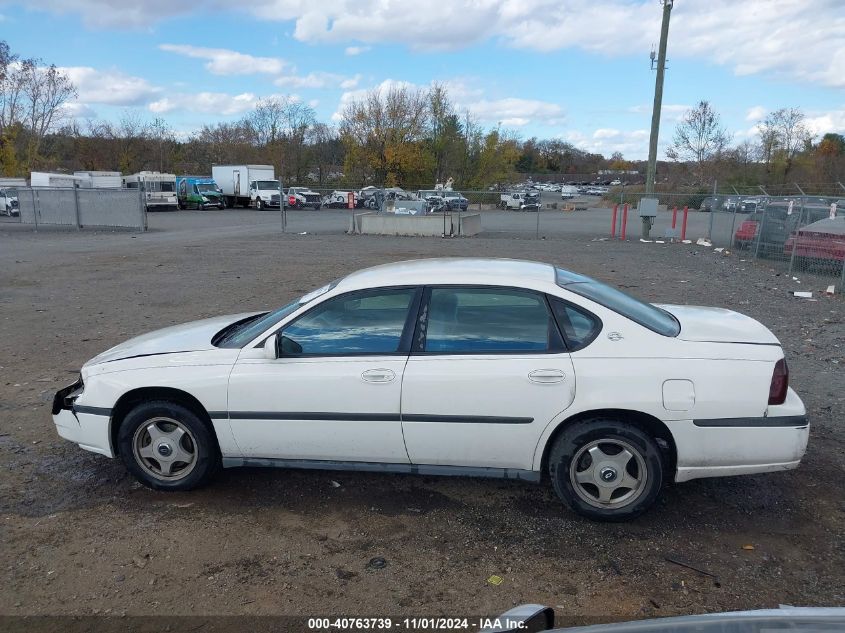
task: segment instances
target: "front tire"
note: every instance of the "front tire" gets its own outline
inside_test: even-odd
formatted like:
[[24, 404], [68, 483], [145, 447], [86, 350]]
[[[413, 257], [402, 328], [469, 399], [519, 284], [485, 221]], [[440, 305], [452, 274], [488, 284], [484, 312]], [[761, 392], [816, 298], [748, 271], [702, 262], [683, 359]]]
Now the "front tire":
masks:
[[214, 436], [208, 425], [190, 409], [176, 402], [164, 401], [152, 401], [140, 404], [130, 411], [119, 426], [117, 442], [118, 452], [127, 469], [143, 484], [153, 489], [167, 491], [191, 490], [207, 483], [218, 469], [220, 462], [219, 450]]
[[262, 200], [263, 199], [258, 198], [255, 203], [256, 205], [256, 209], [261, 210], [265, 209], [264, 208], [264, 204]]
[[640, 515], [654, 503], [662, 487], [663, 479], [663, 460], [661, 452], [654, 438], [638, 427], [621, 421], [608, 418], [594, 418], [573, 423], [558, 437], [550, 452], [548, 465], [549, 473], [555, 492], [570, 509], [590, 519], [605, 521], [624, 521]]

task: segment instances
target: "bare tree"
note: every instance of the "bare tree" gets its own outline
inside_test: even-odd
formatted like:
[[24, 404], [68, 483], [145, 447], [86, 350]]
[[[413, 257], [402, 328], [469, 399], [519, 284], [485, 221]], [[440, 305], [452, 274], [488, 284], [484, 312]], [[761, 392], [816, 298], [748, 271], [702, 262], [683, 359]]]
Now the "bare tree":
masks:
[[797, 154], [809, 148], [812, 142], [813, 136], [804, 124], [805, 116], [799, 108], [782, 108], [769, 114], [761, 124], [759, 133], [763, 150], [763, 158], [767, 165], [767, 172], [773, 168], [782, 170], [782, 178], [785, 182], [794, 165], [794, 161]]
[[696, 177], [703, 180], [705, 176], [705, 169], [707, 164], [722, 153], [731, 138], [722, 126], [720, 116], [713, 109], [708, 101], [702, 100], [696, 107], [689, 110], [676, 128], [673, 143], [667, 151], [667, 156], [673, 160], [689, 161], [695, 163]]

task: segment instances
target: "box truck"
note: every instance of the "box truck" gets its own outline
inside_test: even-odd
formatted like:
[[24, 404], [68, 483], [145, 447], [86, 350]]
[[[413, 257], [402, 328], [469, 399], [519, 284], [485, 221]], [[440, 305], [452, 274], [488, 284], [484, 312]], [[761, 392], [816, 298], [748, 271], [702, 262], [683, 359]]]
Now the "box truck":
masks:
[[182, 176], [177, 179], [177, 201], [180, 209], [207, 209], [213, 207], [221, 210], [225, 209], [225, 200], [221, 189], [212, 178], [205, 176]]
[[30, 183], [31, 187], [65, 187], [70, 188], [87, 186], [87, 178], [76, 176], [77, 175], [31, 171]]
[[275, 179], [274, 168], [270, 165], [212, 165], [212, 178], [222, 190], [228, 207], [233, 208], [238, 205], [260, 209], [280, 206], [279, 181]]
[[85, 179], [86, 185], [79, 185], [97, 189], [98, 188], [120, 189], [122, 186], [122, 176], [120, 171], [75, 171], [74, 176]]

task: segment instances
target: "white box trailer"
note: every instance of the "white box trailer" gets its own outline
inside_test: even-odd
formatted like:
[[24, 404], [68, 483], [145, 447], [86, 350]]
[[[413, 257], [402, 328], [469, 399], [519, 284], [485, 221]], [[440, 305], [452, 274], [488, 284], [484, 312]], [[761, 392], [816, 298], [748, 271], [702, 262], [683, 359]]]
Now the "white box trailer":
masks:
[[77, 187], [84, 187], [87, 179], [70, 174], [66, 174], [43, 172], [38, 172], [32, 171], [30, 179], [30, 187], [66, 187], [70, 188]]
[[246, 207], [253, 206], [257, 208], [272, 207], [278, 207], [280, 199], [279, 192], [279, 184], [275, 177], [273, 165], [245, 165], [212, 165], [212, 178], [221, 189], [226, 201], [227, 207], [233, 208], [239, 205]]
[[76, 171], [73, 175], [85, 179], [89, 188], [108, 188], [117, 189], [122, 188], [123, 184], [121, 171]]
[[152, 210], [171, 207], [175, 209], [177, 205], [176, 178], [175, 174], [163, 173], [156, 171], [142, 171], [140, 172], [122, 177], [123, 185], [129, 189], [141, 189], [145, 206], [148, 210]]

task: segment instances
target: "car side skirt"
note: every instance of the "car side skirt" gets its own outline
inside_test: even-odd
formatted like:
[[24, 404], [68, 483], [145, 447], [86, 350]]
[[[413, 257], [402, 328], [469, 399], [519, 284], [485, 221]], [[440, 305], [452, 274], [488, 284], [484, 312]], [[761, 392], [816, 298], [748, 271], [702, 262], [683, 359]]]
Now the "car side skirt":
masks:
[[373, 472], [443, 476], [455, 476], [510, 479], [535, 482], [539, 482], [542, 474], [537, 471], [504, 468], [470, 467], [443, 465], [335, 461], [325, 460], [302, 460], [271, 458], [260, 458], [222, 457], [223, 468], [244, 467], [269, 467], [318, 470]]

